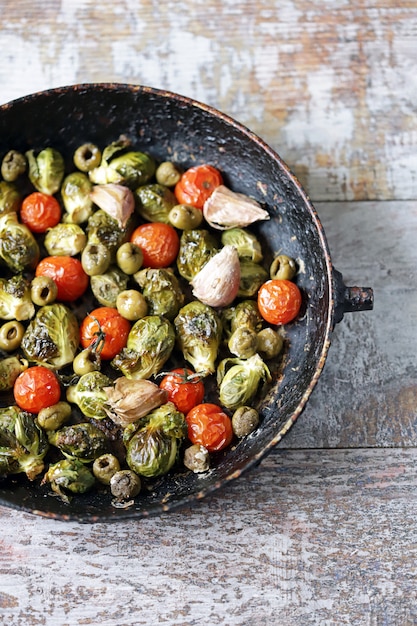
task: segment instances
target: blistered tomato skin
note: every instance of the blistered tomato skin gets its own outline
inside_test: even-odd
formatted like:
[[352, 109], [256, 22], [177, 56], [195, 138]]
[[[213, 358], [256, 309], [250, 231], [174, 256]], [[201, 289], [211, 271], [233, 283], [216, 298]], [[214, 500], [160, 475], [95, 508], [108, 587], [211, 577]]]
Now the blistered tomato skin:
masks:
[[43, 258], [36, 267], [36, 276], [46, 276], [54, 280], [57, 286], [57, 300], [63, 302], [71, 302], [76, 300], [84, 294], [89, 285], [89, 277], [84, 271], [80, 261], [74, 257], [62, 256], [52, 256]]
[[174, 192], [179, 204], [191, 205], [199, 209], [203, 209], [204, 204], [216, 188], [223, 184], [223, 179], [219, 170], [212, 166], [207, 164], [203, 164], [190, 168], [184, 172], [175, 187]]
[[268, 281], [261, 286], [258, 292], [258, 309], [262, 316], [268, 323], [276, 325], [282, 325], [288, 323], [296, 318], [301, 308], [302, 298], [300, 290], [295, 283], [284, 279], [276, 279]]
[[55, 197], [41, 192], [33, 192], [23, 200], [20, 212], [20, 216], [21, 220], [32, 232], [37, 234], [46, 232], [50, 228], [54, 227], [60, 222], [61, 216], [61, 208], [59, 203]]
[[[108, 307], [99, 307], [91, 312], [82, 322], [80, 328], [80, 340], [81, 346], [85, 349], [91, 346], [93, 343], [97, 345], [97, 350], [102, 360], [109, 360], [115, 357], [122, 349], [126, 345], [131, 326], [130, 322], [119, 314], [116, 308]], [[101, 343], [97, 343], [100, 339], [102, 337]]]
[[225, 448], [230, 444], [233, 437], [233, 432], [231, 420], [221, 407], [215, 404], [207, 403], [203, 403], [196, 406], [186, 415], [186, 419], [188, 426], [188, 438], [194, 444], [199, 444], [204, 446], [209, 452], [213, 452], [221, 450]]
[[143, 267], [156, 269], [169, 267], [176, 259], [179, 251], [180, 241], [178, 234], [174, 227], [168, 224], [161, 222], [149, 222], [141, 225], [136, 228], [132, 234], [130, 241], [141, 249], [143, 256]]
[[35, 414], [44, 409], [58, 403], [61, 396], [61, 388], [57, 377], [53, 371], [43, 366], [34, 366], [29, 368], [19, 375], [15, 382], [13, 391], [16, 403], [21, 409]]
[[168, 394], [168, 400], [174, 403], [177, 409], [186, 415], [194, 407], [202, 402], [204, 398], [205, 390], [203, 381], [199, 378], [190, 370], [186, 368], [176, 368], [170, 372], [164, 377], [159, 385], [161, 389], [164, 389]]

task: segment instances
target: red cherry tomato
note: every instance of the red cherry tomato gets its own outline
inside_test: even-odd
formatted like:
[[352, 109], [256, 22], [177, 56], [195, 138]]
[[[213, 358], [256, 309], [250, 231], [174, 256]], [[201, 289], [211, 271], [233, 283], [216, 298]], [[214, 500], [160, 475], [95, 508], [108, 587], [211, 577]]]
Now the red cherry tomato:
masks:
[[186, 415], [186, 419], [188, 426], [188, 438], [194, 444], [198, 444], [202, 445], [210, 452], [221, 450], [229, 445], [233, 437], [232, 422], [228, 415], [218, 405], [209, 403], [203, 403], [196, 406]]
[[20, 374], [15, 381], [13, 390], [16, 403], [23, 410], [33, 413], [37, 413], [42, 409], [53, 405], [60, 401], [61, 394], [61, 390], [59, 381], [55, 373], [51, 370], [43, 366], [32, 366]]
[[105, 360], [109, 360], [115, 357], [126, 345], [131, 326], [130, 322], [119, 314], [116, 308], [108, 307], [99, 307], [87, 315], [82, 322], [80, 326], [80, 343], [84, 349], [103, 338], [102, 345], [98, 345], [98, 349], [101, 359]]
[[261, 286], [258, 292], [258, 309], [264, 319], [271, 324], [279, 325], [286, 324], [291, 321], [298, 315], [302, 301], [301, 293], [296, 284], [288, 280], [280, 279], [276, 279], [268, 281]]
[[46, 276], [54, 280], [58, 288], [57, 300], [65, 302], [70, 302], [76, 300], [84, 294], [89, 284], [89, 278], [83, 269], [80, 261], [74, 257], [62, 256], [52, 256], [43, 258], [36, 267], [36, 276]]
[[143, 266], [151, 268], [163, 268], [167, 267], [173, 263], [178, 255], [180, 243], [179, 237], [176, 230], [171, 225], [160, 222], [150, 222], [138, 226], [131, 235], [131, 242], [138, 246], [142, 250], [143, 256]]
[[166, 390], [168, 394], [168, 400], [174, 403], [177, 409], [186, 415], [193, 407], [202, 402], [204, 398], [205, 390], [202, 380], [198, 377], [190, 370], [186, 368], [176, 368], [164, 376], [159, 386], [162, 389]]
[[177, 200], [179, 204], [186, 204], [191, 205], [202, 210], [205, 202], [213, 192], [215, 188], [223, 184], [223, 179], [219, 170], [212, 166], [207, 164], [203, 164], [191, 168], [185, 171], [176, 185], [174, 191]]
[[20, 217], [22, 222], [34, 233], [44, 233], [47, 229], [55, 226], [60, 222], [61, 216], [61, 208], [59, 203], [55, 197], [41, 192], [34, 192], [23, 199], [20, 211]]

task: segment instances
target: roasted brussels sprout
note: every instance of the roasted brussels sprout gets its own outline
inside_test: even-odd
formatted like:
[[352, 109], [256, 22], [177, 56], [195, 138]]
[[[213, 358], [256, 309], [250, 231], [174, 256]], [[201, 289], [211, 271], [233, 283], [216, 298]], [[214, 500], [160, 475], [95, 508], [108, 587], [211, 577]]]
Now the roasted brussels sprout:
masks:
[[34, 268], [39, 260], [39, 247], [36, 240], [30, 230], [23, 224], [19, 223], [15, 211], [0, 215], [0, 258], [8, 267], [11, 271], [15, 273]]
[[91, 290], [99, 303], [103, 306], [107, 306], [116, 308], [117, 304], [117, 298], [120, 293], [126, 290], [128, 281], [128, 276], [123, 273], [118, 267], [114, 266], [109, 268], [105, 273], [91, 276], [90, 281]]
[[66, 458], [74, 458], [84, 463], [91, 463], [97, 458], [108, 451], [109, 443], [105, 433], [95, 425], [89, 422], [84, 422], [66, 426], [54, 431], [48, 431], [47, 435], [49, 443], [59, 449]]
[[21, 323], [16, 320], [12, 320], [5, 323], [0, 327], [0, 349], [6, 352], [12, 352], [17, 349], [20, 345], [25, 331], [25, 327]]
[[51, 304], [57, 299], [58, 289], [56, 282], [51, 278], [47, 276], [35, 276], [32, 281], [30, 287], [30, 295], [32, 302], [38, 306], [43, 306]]
[[71, 405], [64, 401], [61, 401], [48, 407], [42, 408], [37, 415], [37, 422], [41, 428], [48, 431], [57, 430], [63, 426], [70, 419], [72, 410]]
[[164, 268], [158, 269], [146, 268], [134, 274], [134, 278], [141, 288], [148, 306], [149, 315], [162, 315], [172, 321], [177, 314], [184, 302], [184, 295], [180, 287], [178, 280], [172, 271]]
[[31, 299], [30, 284], [28, 280], [21, 274], [17, 274], [8, 279], [0, 278], [0, 319], [7, 320], [12, 320], [23, 321], [31, 319], [35, 313], [35, 307]]
[[248, 297], [253, 297], [257, 292], [261, 285], [269, 278], [269, 274], [262, 266], [247, 259], [241, 259], [240, 262], [241, 273], [240, 280], [240, 288], [239, 286], [238, 296], [247, 298]]
[[105, 388], [110, 386], [112, 383], [111, 379], [100, 371], [93, 371], [82, 375], [76, 384], [69, 386], [66, 393], [67, 401], [77, 405], [83, 414], [87, 417], [99, 420], [106, 418], [106, 412], [103, 405], [107, 402], [107, 396]]
[[31, 182], [38, 191], [51, 195], [60, 190], [61, 184], [64, 176], [65, 166], [64, 160], [61, 154], [55, 149], [51, 147], [47, 147], [39, 152], [36, 157], [33, 149], [26, 152], [26, 156], [28, 163], [28, 175]]
[[257, 333], [251, 329], [246, 327], [242, 327], [236, 329], [232, 334], [228, 342], [228, 346], [231, 353], [242, 359], [246, 359], [254, 355], [257, 351]]
[[22, 338], [21, 346], [26, 358], [30, 361], [60, 369], [73, 361], [79, 342], [79, 328], [77, 320], [73, 312], [62, 303], [56, 303], [39, 308], [35, 317], [29, 324]]
[[78, 224], [86, 222], [93, 213], [93, 202], [90, 196], [92, 185], [87, 175], [81, 172], [73, 172], [65, 177], [61, 187], [61, 195], [66, 213], [63, 218], [63, 222]]
[[49, 447], [47, 439], [44, 433], [37, 425], [32, 414], [24, 411], [15, 406], [0, 408], [0, 475], [5, 476], [9, 474], [25, 473], [31, 481], [44, 470], [44, 459]]
[[135, 190], [135, 195], [137, 202], [136, 210], [142, 218], [150, 222], [160, 222], [169, 223], [169, 214], [171, 210], [177, 203], [175, 196], [171, 190], [166, 186], [155, 183], [141, 186]]
[[180, 275], [188, 281], [191, 281], [203, 267], [218, 251], [217, 243], [213, 236], [206, 230], [202, 230], [195, 229], [193, 230], [184, 230], [180, 239], [180, 247], [177, 259], [177, 265]]
[[125, 152], [129, 142], [122, 139], [107, 146], [103, 151], [101, 162], [99, 166], [89, 171], [89, 176], [91, 181], [96, 184], [119, 183], [133, 189], [148, 182], [154, 174], [156, 166], [153, 158], [149, 155], [139, 151], [131, 151]]
[[79, 170], [83, 172], [87, 172], [99, 166], [101, 161], [102, 155], [100, 149], [93, 143], [88, 142], [83, 144], [76, 149], [73, 156], [73, 160], [74, 164]]
[[17, 378], [21, 372], [25, 371], [28, 367], [28, 361], [18, 356], [14, 355], [15, 356], [9, 356], [0, 360], [0, 392], [12, 389]]
[[78, 224], [72, 223], [60, 223], [57, 225], [49, 229], [46, 234], [44, 240], [44, 245], [49, 255], [54, 256], [75, 256], [81, 253], [85, 246], [87, 241], [87, 237], [83, 230]]
[[0, 215], [4, 214], [18, 211], [20, 204], [21, 199], [20, 194], [13, 184], [10, 183], [5, 181], [0, 181]]
[[221, 237], [221, 241], [223, 245], [232, 245], [237, 251], [240, 259], [246, 258], [256, 263], [262, 262], [263, 256], [260, 243], [254, 234], [245, 229], [239, 228], [233, 228], [228, 230], [223, 231]]
[[1, 174], [4, 180], [8, 182], [13, 182], [26, 171], [27, 165], [26, 157], [21, 153], [15, 150], [10, 150], [4, 157], [2, 161], [1, 168]]
[[127, 427], [123, 436], [126, 448], [126, 460], [129, 467], [137, 474], [147, 477], [159, 476], [168, 472], [176, 461], [180, 443], [185, 437], [187, 433], [187, 425], [184, 415], [178, 411], [173, 403], [168, 402], [148, 414], [138, 422]]
[[56, 463], [50, 465], [48, 470], [44, 476], [41, 484], [50, 484], [52, 489], [65, 503], [69, 503], [71, 498], [71, 494], [80, 494], [85, 493], [93, 487], [95, 480], [93, 473], [84, 463], [76, 459], [63, 459]]
[[217, 380], [219, 387], [219, 398], [222, 405], [230, 409], [236, 409], [241, 406], [249, 404], [257, 392], [261, 379], [270, 382], [271, 376], [268, 368], [259, 355], [256, 354], [247, 359], [231, 358], [223, 359], [219, 364], [217, 371]]
[[198, 301], [193, 301], [182, 307], [174, 321], [179, 348], [180, 348], [185, 358], [193, 367], [198, 374], [205, 376], [214, 373], [222, 331], [222, 327], [219, 315], [210, 307]]
[[279, 254], [281, 255], [276, 256], [271, 264], [270, 269], [270, 279], [279, 279], [292, 280], [296, 274], [297, 270], [296, 263], [294, 259], [284, 254]]
[[127, 239], [127, 227], [125, 228], [120, 227], [116, 219], [107, 214], [103, 209], [99, 209], [88, 219], [87, 228], [88, 243], [102, 243], [111, 252], [116, 254], [116, 250]]
[[144, 378], [146, 379], [159, 372], [164, 364], [170, 356], [175, 344], [175, 332], [173, 327], [169, 320], [161, 316], [145, 316], [137, 321], [132, 327], [129, 334], [126, 347], [111, 361], [111, 365], [117, 370], [121, 371], [127, 378], [139, 379]]
[[223, 325], [223, 329], [227, 338], [239, 328], [247, 328], [256, 332], [258, 332], [262, 329], [263, 323], [263, 319], [258, 309], [256, 301], [252, 300], [243, 300], [236, 305], [223, 310], [221, 313], [221, 317]]

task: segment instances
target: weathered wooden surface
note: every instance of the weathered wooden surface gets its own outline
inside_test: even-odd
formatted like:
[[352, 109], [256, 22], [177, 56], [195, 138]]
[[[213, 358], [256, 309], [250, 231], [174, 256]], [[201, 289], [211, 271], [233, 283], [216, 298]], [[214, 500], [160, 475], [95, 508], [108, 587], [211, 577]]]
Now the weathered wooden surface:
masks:
[[175, 91], [213, 105], [243, 122], [273, 146], [290, 165], [315, 200], [408, 199], [417, 196], [417, 83], [415, 79], [417, 38], [417, 6], [415, 1], [357, 0], [349, 2], [294, 0], [279, 1], [187, 0], [162, 2], [114, 0], [2, 0], [0, 94], [1, 102], [47, 87], [79, 82], [102, 81], [132, 82]]
[[413, 1], [286, 1], [182, 0], [177, 2], [65, 0], [1, 0], [0, 49], [0, 103], [53, 86], [83, 82], [131, 82], [174, 91], [211, 104], [246, 124], [278, 151], [307, 188], [325, 227], [335, 265], [349, 285], [372, 286], [376, 292], [374, 312], [350, 314], [336, 327], [325, 370], [302, 416], [280, 445], [258, 468], [197, 505], [159, 518], [113, 525], [84, 526], [60, 523], [1, 508], [0, 595], [0, 623], [12, 626], [86, 625], [253, 626], [408, 626], [417, 623], [416, 441], [417, 437], [416, 285], [417, 179], [417, 4]]

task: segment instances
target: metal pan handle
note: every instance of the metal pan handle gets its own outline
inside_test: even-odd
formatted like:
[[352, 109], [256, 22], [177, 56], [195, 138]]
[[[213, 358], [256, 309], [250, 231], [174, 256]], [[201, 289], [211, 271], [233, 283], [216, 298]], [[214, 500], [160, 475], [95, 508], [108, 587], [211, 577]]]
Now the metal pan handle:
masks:
[[345, 285], [342, 274], [333, 268], [333, 276], [335, 300], [334, 323], [339, 323], [343, 318], [345, 313], [349, 312], [368, 311], [373, 309], [374, 303], [374, 296], [373, 289], [369, 287], [350, 287]]

